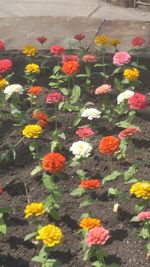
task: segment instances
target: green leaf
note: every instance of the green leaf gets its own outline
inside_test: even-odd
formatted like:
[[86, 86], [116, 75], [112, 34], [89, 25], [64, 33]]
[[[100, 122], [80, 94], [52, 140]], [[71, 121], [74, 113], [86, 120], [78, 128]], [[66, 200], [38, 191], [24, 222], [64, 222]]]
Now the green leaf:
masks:
[[116, 171], [115, 171], [111, 173], [111, 175], [104, 177], [102, 181], [102, 186], [105, 182], [109, 182], [114, 180], [120, 176], [122, 174], [120, 172]]
[[92, 263], [92, 266], [95, 267], [103, 267], [104, 266], [103, 263], [99, 262], [100, 261], [96, 261]]
[[76, 172], [79, 177], [82, 178], [84, 177], [85, 179], [86, 173], [84, 170], [80, 169], [78, 170], [76, 171], [78, 172]]
[[120, 91], [123, 91], [124, 87], [122, 83], [121, 84], [121, 80], [115, 77], [114, 83], [116, 88]]
[[55, 66], [53, 69], [53, 73], [55, 74], [60, 70], [60, 66]]
[[141, 212], [144, 208], [145, 206], [145, 202], [143, 201], [141, 202], [139, 202], [139, 203], [135, 205], [135, 212], [137, 213]]
[[49, 193], [50, 192], [57, 188], [56, 184], [54, 183], [52, 177], [51, 176], [46, 174], [45, 172], [42, 177], [42, 180], [44, 185], [47, 190], [48, 188]]
[[7, 232], [7, 227], [3, 218], [3, 214], [1, 212], [0, 214], [0, 233], [4, 234], [5, 236]]
[[13, 212], [15, 210], [13, 208], [9, 206], [4, 206], [6, 207], [0, 208], [0, 213], [6, 214], [4, 213], [9, 213], [9, 214]]
[[146, 249], [147, 247], [148, 252], [150, 252], [150, 243], [149, 241], [146, 245]]
[[118, 190], [115, 188], [110, 188], [108, 189], [108, 193], [109, 197], [111, 195], [115, 196], [118, 195]]
[[27, 234], [24, 239], [24, 241], [27, 241], [31, 239], [36, 236], [37, 233], [36, 232], [32, 232], [34, 233]]
[[102, 67], [109, 66], [109, 64], [107, 63], [103, 64], [95, 64], [94, 67]]
[[117, 74], [121, 72], [122, 72], [122, 68], [120, 67], [118, 68], [116, 68], [113, 72], [113, 74]]
[[84, 188], [81, 188], [79, 187], [75, 189], [71, 192], [71, 196], [78, 197], [79, 197], [85, 194], [85, 192], [86, 192]]
[[132, 177], [133, 179], [138, 170], [136, 165], [134, 164], [131, 166], [130, 166], [128, 170], [124, 172], [123, 176], [124, 174], [124, 180], [127, 181], [129, 181]]
[[73, 125], [74, 127], [78, 125], [80, 123], [81, 119], [80, 113], [79, 115], [78, 113], [75, 119], [74, 118]]
[[31, 152], [35, 151], [37, 147], [37, 143], [35, 142], [31, 142], [29, 146], [29, 148], [30, 152]]
[[75, 104], [78, 100], [80, 96], [81, 92], [81, 90], [79, 86], [77, 85], [76, 85], [73, 87], [72, 94], [69, 101], [70, 101], [71, 104]]
[[68, 96], [69, 91], [67, 91], [69, 90], [65, 88], [61, 88], [60, 91], [64, 94], [62, 95]]
[[33, 176], [40, 172], [42, 169], [40, 166], [37, 166], [32, 170], [31, 175]]
[[79, 208], [82, 208], [87, 207], [93, 204], [95, 202], [92, 200], [86, 200], [80, 204]]
[[139, 234], [139, 236], [143, 237], [143, 239], [146, 239], [150, 237], [149, 225], [148, 227], [148, 225], [144, 225], [144, 226], [141, 230]]
[[118, 122], [120, 123], [115, 123], [116, 126], [123, 128], [129, 128], [133, 126], [127, 121], [129, 120], [125, 120], [123, 121]]
[[59, 214], [58, 210], [54, 209], [56, 208], [51, 208], [48, 212], [53, 219], [57, 221], [60, 221], [61, 218]]
[[77, 74], [76, 77], [82, 78], [86, 78], [87, 77], [86, 74]]

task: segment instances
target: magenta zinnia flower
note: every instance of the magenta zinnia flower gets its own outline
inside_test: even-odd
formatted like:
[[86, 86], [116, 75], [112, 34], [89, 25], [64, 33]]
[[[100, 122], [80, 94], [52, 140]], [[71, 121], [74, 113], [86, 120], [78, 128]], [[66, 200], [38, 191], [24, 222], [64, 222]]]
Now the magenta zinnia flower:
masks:
[[115, 54], [113, 58], [113, 64], [117, 66], [122, 66], [126, 64], [130, 63], [131, 59], [131, 56], [126, 52], [119, 52], [115, 53]]

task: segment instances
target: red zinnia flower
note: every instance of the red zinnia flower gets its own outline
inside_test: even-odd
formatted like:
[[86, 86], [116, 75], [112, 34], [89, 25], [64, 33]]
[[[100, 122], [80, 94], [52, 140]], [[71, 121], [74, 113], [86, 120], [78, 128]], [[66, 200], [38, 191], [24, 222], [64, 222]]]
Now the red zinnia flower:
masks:
[[83, 40], [84, 38], [85, 40], [85, 35], [81, 33], [77, 34], [74, 36], [74, 40], [75, 39], [79, 41]]
[[57, 173], [64, 170], [65, 164], [65, 157], [59, 153], [51, 152], [47, 154], [43, 157], [42, 164], [43, 169], [51, 173]]
[[145, 43], [145, 39], [141, 37], [135, 37], [132, 41], [132, 45], [135, 46], [141, 46]]
[[38, 124], [41, 126], [47, 126], [48, 124], [48, 119], [46, 114], [42, 112], [38, 111], [39, 112], [34, 112], [33, 114], [33, 118], [34, 118], [38, 119]]
[[0, 40], [0, 51], [4, 51], [5, 49], [5, 44], [3, 40]]
[[64, 47], [63, 47], [59, 45], [55, 45], [51, 47], [50, 50], [51, 53], [56, 55], [57, 56], [61, 56], [64, 52], [65, 51]]
[[64, 55], [62, 58], [62, 63], [64, 63], [70, 61], [79, 61], [79, 57], [76, 55]]
[[79, 68], [79, 63], [76, 61], [67, 61], [69, 62], [64, 62], [62, 69], [62, 70], [65, 74], [69, 76], [70, 75], [77, 73]]
[[12, 66], [13, 65], [12, 60], [8, 59], [1, 59], [0, 62], [0, 74], [2, 74], [3, 73], [11, 70]]
[[142, 110], [145, 108], [146, 108], [147, 104], [147, 100], [145, 96], [146, 95], [144, 95], [140, 93], [134, 93], [134, 95], [128, 99], [128, 104], [129, 104], [131, 109]]
[[0, 188], [0, 194], [1, 196], [4, 192], [4, 190], [1, 186]]
[[41, 43], [42, 46], [47, 40], [48, 39], [44, 36], [41, 36], [36, 39], [36, 40]]
[[128, 128], [120, 132], [118, 136], [121, 140], [126, 137], [129, 136], [131, 136], [136, 133], [140, 131], [139, 128], [135, 128], [137, 127], [133, 128]]
[[27, 92], [32, 95], [38, 95], [43, 92], [43, 87], [39, 86], [33, 86], [29, 88]]
[[87, 180], [81, 180], [80, 185], [81, 188], [88, 189], [93, 189], [101, 187], [100, 186], [100, 181], [97, 179], [91, 179]]
[[53, 93], [49, 93], [47, 96], [46, 101], [47, 104], [51, 104], [63, 101], [64, 99], [64, 95], [60, 94], [62, 93], [56, 92], [51, 92]]
[[76, 136], [77, 135], [81, 138], [83, 139], [93, 135], [97, 133], [95, 132], [90, 128], [88, 127], [83, 127], [79, 128], [78, 130], [76, 130], [75, 134], [76, 132]]
[[119, 148], [120, 141], [117, 137], [111, 136], [105, 136], [107, 137], [103, 137], [100, 142], [99, 145], [99, 151], [103, 154], [114, 154]]

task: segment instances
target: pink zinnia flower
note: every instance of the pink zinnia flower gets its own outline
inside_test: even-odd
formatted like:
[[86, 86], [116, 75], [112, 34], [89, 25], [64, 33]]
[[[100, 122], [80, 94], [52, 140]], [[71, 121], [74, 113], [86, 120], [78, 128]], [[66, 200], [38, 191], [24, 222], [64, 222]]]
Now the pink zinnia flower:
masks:
[[1, 59], [0, 62], [0, 74], [1, 74], [10, 70], [11, 70], [13, 62], [12, 64], [12, 61], [9, 59]]
[[63, 101], [64, 100], [64, 96], [59, 92], [51, 92], [53, 93], [49, 93], [47, 96], [46, 101], [47, 104], [51, 104]]
[[82, 127], [77, 130], [76, 129], [76, 133], [75, 131], [76, 135], [80, 136], [79, 137], [83, 139], [93, 135], [97, 133], [90, 128], [85, 126], [83, 127]]
[[62, 63], [64, 63], [70, 61], [79, 61], [79, 57], [76, 55], [63, 55], [62, 59]]
[[85, 35], [81, 33], [79, 34], [77, 34], [74, 36], [74, 40], [75, 39], [79, 41], [83, 40], [84, 38], [85, 40]]
[[137, 127], [133, 128], [128, 128], [120, 132], [118, 136], [120, 140], [121, 138], [121, 140], [128, 136], [131, 136], [136, 133], [140, 131], [139, 128], [135, 128]]
[[59, 45], [55, 45], [51, 47], [50, 50], [51, 53], [56, 55], [57, 56], [61, 56], [64, 52], [65, 51], [64, 47], [63, 47]]
[[131, 56], [126, 52], [119, 52], [115, 53], [115, 54], [113, 58], [113, 64], [117, 66], [124, 66], [122, 65], [126, 64], [130, 63], [131, 59]]
[[104, 245], [109, 238], [110, 238], [110, 234], [109, 230], [108, 230], [101, 226], [102, 227], [95, 227], [88, 231], [86, 238], [86, 243], [88, 247], [90, 247], [94, 245]]
[[84, 55], [82, 58], [83, 61], [86, 62], [95, 62], [96, 60], [96, 56], [94, 55], [86, 54], [88, 55]]
[[5, 49], [5, 44], [3, 40], [0, 40], [0, 51], [4, 51]]
[[128, 99], [128, 104], [129, 104], [131, 109], [142, 110], [145, 108], [146, 108], [147, 104], [147, 100], [145, 96], [146, 95], [144, 95], [140, 93], [133, 93], [135, 94]]
[[145, 43], [145, 39], [141, 37], [135, 37], [132, 41], [132, 45], [135, 46], [141, 46]]
[[139, 221], [150, 220], [150, 211], [145, 211], [147, 212], [141, 212], [138, 214], [136, 218], [138, 222]]
[[103, 84], [102, 86], [98, 87], [95, 91], [95, 93], [96, 95], [101, 94], [107, 93], [111, 91], [112, 91], [112, 89], [111, 85], [107, 84]]

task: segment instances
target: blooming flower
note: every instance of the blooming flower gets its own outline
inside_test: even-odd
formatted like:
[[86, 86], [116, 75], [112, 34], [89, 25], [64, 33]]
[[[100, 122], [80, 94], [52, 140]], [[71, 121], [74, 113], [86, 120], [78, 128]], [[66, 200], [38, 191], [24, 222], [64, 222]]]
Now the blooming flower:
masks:
[[138, 79], [139, 75], [140, 74], [138, 69], [137, 68], [134, 68], [130, 69], [125, 69], [123, 74], [125, 79], [128, 79], [130, 81], [134, 81]]
[[43, 157], [42, 164], [43, 169], [51, 173], [57, 173], [64, 170], [65, 166], [65, 158], [62, 154], [54, 152], [51, 152], [47, 154]]
[[12, 60], [8, 59], [0, 59], [0, 74], [2, 74], [3, 73], [11, 70], [12, 66], [13, 65]]
[[40, 73], [40, 68], [38, 64], [31, 63], [33, 64], [27, 64], [25, 68], [25, 72], [28, 73], [35, 73], [36, 74]]
[[61, 56], [64, 52], [65, 51], [64, 47], [63, 47], [59, 45], [55, 45], [51, 47], [50, 50], [51, 53], [56, 55], [57, 56]]
[[108, 44], [109, 40], [106, 36], [102, 35], [100, 35], [95, 38], [95, 42], [97, 46], [103, 46], [107, 44]]
[[4, 190], [1, 186], [0, 188], [0, 194], [1, 196], [4, 192]]
[[121, 140], [128, 136], [131, 136], [136, 133], [140, 131], [139, 128], [135, 127], [133, 128], [128, 128], [120, 132], [118, 136]]
[[90, 247], [94, 245], [104, 245], [109, 238], [111, 237], [110, 234], [109, 230], [105, 229], [105, 228], [101, 226], [99, 227], [95, 227], [90, 230], [87, 232], [86, 241], [87, 246]]
[[96, 60], [96, 56], [94, 55], [86, 54], [88, 55], [84, 55], [82, 58], [83, 61], [86, 62], [95, 62]]
[[45, 36], [41, 36], [36, 39], [42, 46], [47, 40], [47, 38]]
[[113, 39], [109, 41], [109, 45], [112, 46], [116, 47], [116, 46], [120, 44], [122, 42], [118, 39]]
[[87, 142], [81, 141], [76, 141], [78, 142], [74, 142], [70, 148], [70, 150], [73, 154], [74, 156], [75, 154], [75, 158], [86, 157], [90, 156], [92, 150], [92, 146]]
[[42, 133], [42, 129], [40, 125], [29, 125], [25, 126], [25, 127], [22, 132], [23, 135], [27, 138], [38, 138], [41, 133]]
[[117, 103], [118, 105], [125, 100], [126, 100], [133, 96], [134, 94], [134, 92], [130, 90], [127, 90], [123, 92], [118, 95], [117, 99]]
[[37, 52], [37, 48], [35, 46], [31, 45], [28, 45], [22, 49], [22, 53], [28, 57], [30, 57], [35, 56], [35, 55]]
[[0, 40], [0, 51], [4, 51], [5, 49], [5, 44], [3, 40]]
[[76, 134], [77, 135], [81, 138], [83, 139], [93, 135], [97, 133], [95, 132], [90, 128], [85, 126], [86, 127], [82, 127], [75, 131], [77, 132], [75, 132]]
[[65, 62], [72, 61], [79, 61], [79, 57], [76, 55], [70, 54], [72, 55], [63, 55], [62, 58], [62, 62], [64, 65]]
[[79, 41], [83, 40], [84, 38], [85, 40], [85, 35], [81, 33], [77, 34], [74, 36], [74, 40], [75, 39]]
[[46, 114], [42, 112], [38, 111], [39, 112], [34, 112], [33, 114], [33, 118], [39, 119], [38, 120], [38, 124], [43, 127], [43, 126], [47, 126], [48, 124], [48, 119]]
[[64, 95], [63, 95], [59, 92], [51, 92], [53, 93], [49, 93], [47, 96], [46, 101], [47, 104], [51, 104], [63, 101], [64, 99]]
[[76, 61], [67, 61], [69, 62], [64, 62], [62, 67], [62, 71], [67, 75], [69, 76], [74, 74], [78, 72], [79, 68], [79, 63]]
[[39, 202], [37, 202], [33, 203], [35, 202], [28, 204], [25, 209], [24, 211], [25, 215], [25, 218], [27, 218], [33, 215], [37, 216], [36, 217], [41, 215], [45, 213], [45, 209], [43, 203]]
[[130, 194], [133, 194], [137, 197], [135, 198], [140, 198], [145, 199], [145, 200], [150, 198], [150, 183], [148, 182], [142, 181], [144, 182], [138, 182], [132, 185], [131, 189], [130, 190]]
[[38, 95], [43, 92], [43, 87], [39, 86], [33, 86], [29, 88], [27, 92], [27, 93], [35, 96]]
[[50, 224], [48, 225], [47, 225], [43, 227], [39, 230], [38, 231], [38, 235], [36, 237], [37, 240], [42, 240], [45, 245], [49, 247], [52, 247], [61, 243], [63, 236], [62, 232], [60, 228], [54, 225]]
[[4, 89], [4, 93], [10, 96], [14, 94], [14, 93], [21, 94], [23, 93], [23, 87], [19, 84], [13, 84], [8, 86]]
[[130, 63], [131, 59], [131, 55], [130, 57], [129, 53], [125, 52], [119, 52], [115, 53], [115, 54], [113, 58], [113, 64], [117, 66], [122, 66], [126, 64]]
[[0, 90], [3, 89], [9, 84], [6, 79], [0, 78]]
[[132, 44], [135, 48], [137, 46], [141, 46], [145, 43], [145, 39], [141, 37], [136, 37], [132, 40]]
[[128, 99], [128, 104], [129, 104], [131, 109], [142, 110], [146, 108], [147, 104], [147, 100], [145, 96], [146, 95], [144, 95], [140, 93], [133, 93], [135, 94]]
[[117, 150], [118, 152], [120, 142], [119, 138], [112, 136], [105, 136], [107, 137], [103, 137], [100, 141], [99, 146], [99, 151], [103, 154], [114, 154]]
[[95, 90], [95, 93], [96, 95], [101, 94], [107, 93], [111, 91], [112, 91], [112, 89], [111, 85], [107, 84], [104, 84], [102, 85]]
[[146, 212], [141, 212], [137, 215], [136, 219], [138, 220], [136, 221], [141, 221], [150, 220], [150, 211], [144, 211]]
[[86, 180], [81, 180], [80, 185], [81, 188], [88, 189], [93, 189], [101, 187], [100, 186], [100, 181], [97, 179], [90, 179]]
[[98, 110], [94, 108], [87, 108], [82, 112], [81, 117], [89, 118], [87, 119], [91, 120], [95, 118], [100, 118], [100, 116], [101, 112]]
[[79, 224], [81, 228], [86, 229], [84, 230], [89, 230], [95, 227], [97, 227], [101, 226], [101, 221], [99, 219], [88, 217], [86, 217], [80, 220], [80, 224]]

